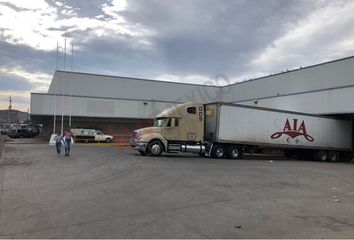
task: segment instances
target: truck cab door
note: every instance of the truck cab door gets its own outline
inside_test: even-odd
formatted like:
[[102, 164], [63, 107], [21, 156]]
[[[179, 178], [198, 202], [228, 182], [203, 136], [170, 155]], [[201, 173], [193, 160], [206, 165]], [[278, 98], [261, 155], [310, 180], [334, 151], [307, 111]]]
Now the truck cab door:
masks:
[[165, 126], [165, 131], [164, 135], [167, 140], [179, 140], [179, 119], [177, 118], [169, 118], [167, 121], [166, 128]]
[[95, 140], [98, 141], [103, 141], [103, 133], [98, 131], [96, 133]]

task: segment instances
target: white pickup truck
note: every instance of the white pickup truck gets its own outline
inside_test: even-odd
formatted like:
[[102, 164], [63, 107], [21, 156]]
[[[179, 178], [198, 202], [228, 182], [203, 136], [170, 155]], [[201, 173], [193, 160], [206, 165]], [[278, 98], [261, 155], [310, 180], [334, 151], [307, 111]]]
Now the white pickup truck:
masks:
[[71, 131], [74, 137], [75, 141], [79, 141], [90, 142], [94, 141], [97, 142], [105, 142], [110, 143], [108, 142], [113, 142], [113, 136], [104, 134], [100, 131], [92, 129], [71, 129]]

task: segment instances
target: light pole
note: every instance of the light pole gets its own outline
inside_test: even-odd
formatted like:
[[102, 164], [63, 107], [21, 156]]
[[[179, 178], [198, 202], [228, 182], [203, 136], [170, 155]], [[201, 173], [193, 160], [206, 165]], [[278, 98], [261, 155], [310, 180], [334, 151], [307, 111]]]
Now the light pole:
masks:
[[9, 109], [8, 114], [9, 128], [11, 127], [11, 112], [12, 104], [11, 106], [12, 102], [12, 98], [10, 95], [9, 100]]

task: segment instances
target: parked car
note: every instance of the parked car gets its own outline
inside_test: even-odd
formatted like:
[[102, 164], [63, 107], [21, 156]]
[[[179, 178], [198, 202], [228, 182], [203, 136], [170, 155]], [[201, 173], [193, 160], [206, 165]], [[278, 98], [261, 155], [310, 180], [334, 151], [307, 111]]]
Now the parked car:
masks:
[[115, 138], [111, 135], [108, 135], [104, 134], [100, 131], [93, 129], [71, 129], [71, 131], [74, 137], [75, 141], [90, 142], [106, 142], [108, 143], [113, 142], [113, 138]]
[[0, 129], [0, 135], [7, 135], [7, 131], [4, 129]]
[[36, 135], [37, 134], [33, 132], [26, 129], [19, 129], [15, 130], [11, 130], [8, 134], [8, 137], [13, 138], [34, 138]]

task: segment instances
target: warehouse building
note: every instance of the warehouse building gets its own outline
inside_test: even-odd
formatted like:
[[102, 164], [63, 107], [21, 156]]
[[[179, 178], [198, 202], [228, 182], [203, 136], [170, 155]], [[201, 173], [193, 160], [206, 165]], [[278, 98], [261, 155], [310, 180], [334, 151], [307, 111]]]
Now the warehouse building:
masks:
[[54, 130], [54, 115], [56, 115], [56, 130], [61, 128], [61, 116], [64, 115], [64, 129], [70, 125], [74, 128], [90, 128], [99, 129], [124, 141], [128, 138], [130, 133], [133, 129], [151, 125], [151, 118], [164, 109], [177, 104], [192, 101], [196, 101], [205, 103], [219, 101], [235, 103], [324, 115], [335, 115], [346, 118], [354, 119], [354, 57], [350, 57], [262, 77], [248, 81], [221, 86], [202, 85], [110, 76], [75, 72], [56, 71], [47, 93], [31, 93], [31, 119], [38, 123], [43, 123], [43, 134], [49, 136]]
[[56, 129], [61, 129], [61, 115], [64, 114], [64, 129], [68, 127], [71, 115], [71, 124], [72, 128], [89, 128], [101, 130], [108, 134], [124, 139], [128, 138], [132, 130], [146, 126], [150, 126], [152, 117], [164, 109], [177, 104], [189, 101], [218, 101], [220, 98], [220, 88], [211, 86], [178, 83], [141, 79], [109, 76], [74, 72], [56, 71], [48, 91], [46, 94], [36, 93], [31, 93], [31, 115], [33, 121], [43, 123], [42, 133], [48, 137], [53, 131], [54, 123], [54, 115], [56, 115]]

